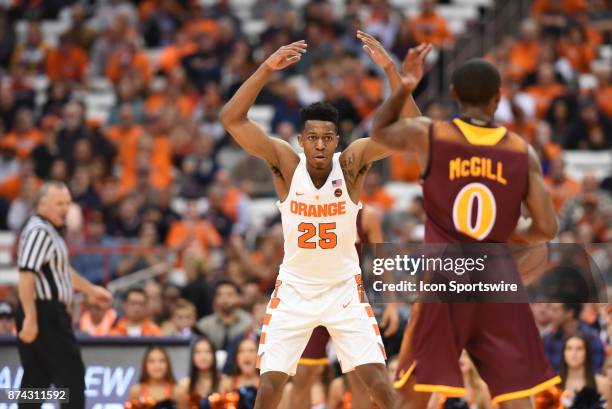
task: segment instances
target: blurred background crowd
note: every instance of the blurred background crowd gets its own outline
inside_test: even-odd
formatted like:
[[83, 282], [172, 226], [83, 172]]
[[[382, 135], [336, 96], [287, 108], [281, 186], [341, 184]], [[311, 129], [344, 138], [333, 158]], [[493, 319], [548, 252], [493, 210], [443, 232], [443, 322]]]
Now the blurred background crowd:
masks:
[[[304, 38], [310, 47], [299, 63], [275, 75], [258, 98], [249, 115], [271, 133], [297, 147], [300, 108], [318, 100], [328, 100], [340, 111], [342, 146], [367, 135], [373, 113], [390, 91], [382, 70], [367, 57], [354, 33], [359, 29], [377, 37], [398, 65], [410, 47], [429, 41], [437, 47], [428, 62], [428, 74], [414, 96], [424, 114], [442, 121], [458, 112], [447, 93], [450, 70], [467, 57], [483, 55], [498, 66], [503, 78], [503, 96], [495, 120], [524, 137], [539, 153], [561, 224], [559, 243], [607, 243], [612, 236], [612, 10], [610, 0], [537, 0], [533, 1], [436, 0], [141, 0], [17, 0], [0, 2], [0, 275], [0, 332], [12, 333], [10, 319], [15, 302], [14, 238], [33, 209], [36, 189], [45, 178], [66, 181], [74, 198], [65, 232], [76, 269], [91, 281], [107, 285], [117, 293], [115, 304], [101, 307], [84, 302], [75, 306], [75, 327], [89, 335], [210, 337], [211, 348], [236, 352], [242, 338], [256, 339], [283, 254], [282, 232], [267, 164], [245, 154], [229, 137], [217, 119], [221, 107], [247, 77], [279, 46]], [[405, 243], [422, 242], [425, 215], [420, 194], [418, 164], [413, 154], [398, 154], [374, 167], [367, 178], [361, 200], [378, 211], [386, 241]], [[609, 307], [545, 306], [538, 309], [543, 333], [552, 338], [547, 348], [556, 369], [562, 371], [564, 337], [580, 326], [593, 342], [592, 355], [600, 357], [591, 371], [605, 375], [604, 360], [612, 345], [612, 314]], [[612, 251], [598, 253], [604, 275], [612, 273]], [[402, 328], [386, 342], [391, 356], [397, 352]], [[402, 308], [402, 327], [411, 308]]]

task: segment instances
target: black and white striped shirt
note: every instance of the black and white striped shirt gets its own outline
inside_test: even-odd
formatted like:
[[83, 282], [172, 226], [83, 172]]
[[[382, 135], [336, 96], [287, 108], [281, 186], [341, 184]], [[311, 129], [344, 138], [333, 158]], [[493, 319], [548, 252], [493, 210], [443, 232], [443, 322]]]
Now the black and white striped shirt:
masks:
[[36, 299], [43, 300], [61, 301], [67, 305], [72, 301], [73, 290], [68, 251], [65, 241], [55, 227], [46, 219], [38, 215], [34, 215], [28, 221], [22, 231], [19, 239], [18, 256], [18, 267], [20, 271], [30, 272], [36, 274]]

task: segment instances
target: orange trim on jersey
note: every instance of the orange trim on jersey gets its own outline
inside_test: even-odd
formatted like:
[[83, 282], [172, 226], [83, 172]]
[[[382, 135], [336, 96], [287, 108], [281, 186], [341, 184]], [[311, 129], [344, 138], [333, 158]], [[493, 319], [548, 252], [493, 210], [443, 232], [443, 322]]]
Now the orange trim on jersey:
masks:
[[330, 362], [328, 358], [320, 358], [316, 359], [306, 358], [300, 358], [299, 361], [299, 365], [316, 366], [326, 365]]
[[498, 404], [505, 401], [518, 399], [531, 396], [536, 394], [541, 391], [553, 386], [561, 382], [561, 377], [557, 376], [547, 381], [537, 385], [529, 389], [513, 392], [503, 394], [497, 396], [492, 399], [492, 404]]
[[413, 362], [412, 364], [406, 372], [400, 375], [400, 378], [393, 383], [393, 387], [396, 389], [401, 389], [407, 382], [409, 378], [413, 372], [416, 366], [416, 362]]
[[373, 317], [375, 316], [373, 311], [370, 305], [369, 305], [365, 307], [368, 317]]
[[378, 324], [373, 324], [373, 328], [375, 333], [376, 333], [377, 337], [378, 336], [382, 335], [380, 334], [380, 330]]
[[277, 297], [273, 297], [270, 301], [269, 309], [276, 309], [280, 303], [280, 298]]
[[266, 332], [262, 332], [260, 336], [259, 344], [262, 345], [266, 344], [265, 343], [266, 336]]
[[362, 278], [360, 274], [359, 275], [355, 275], [354, 277], [357, 284], [362, 284]]
[[466, 392], [465, 388], [455, 387], [444, 385], [417, 384], [414, 387], [414, 391], [419, 392], [438, 392], [448, 397], [460, 397], [465, 396]]
[[269, 325], [269, 324], [272, 316], [273, 315], [268, 313], [264, 315], [263, 325]]
[[469, 143], [473, 145], [488, 146], [495, 146], [506, 134], [508, 130], [504, 127], [492, 128], [476, 126], [463, 121], [457, 118], [452, 121], [459, 129]]

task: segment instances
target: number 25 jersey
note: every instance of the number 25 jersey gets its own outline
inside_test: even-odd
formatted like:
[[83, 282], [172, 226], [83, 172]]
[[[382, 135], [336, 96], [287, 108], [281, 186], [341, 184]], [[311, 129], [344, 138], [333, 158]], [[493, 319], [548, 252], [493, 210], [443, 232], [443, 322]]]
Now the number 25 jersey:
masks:
[[506, 242], [515, 229], [520, 216], [521, 204], [526, 195], [528, 172], [528, 146], [522, 138], [503, 127], [493, 127], [477, 126], [460, 119], [456, 119], [451, 122], [434, 122], [430, 129], [430, 155], [428, 167], [424, 176], [423, 188], [424, 202], [427, 219], [425, 226], [425, 241], [435, 243], [474, 242], [489, 242], [502, 243]]
[[306, 167], [306, 159], [304, 154], [299, 155], [300, 159], [292, 179], [288, 195], [283, 202], [276, 202], [281, 214], [284, 237], [284, 258], [279, 270], [278, 279], [285, 283], [293, 284], [304, 291], [310, 290], [316, 292], [344, 281], [360, 273], [359, 261], [355, 245], [357, 238], [356, 218], [362, 203], [356, 204], [350, 198], [339, 161], [340, 153], [335, 153], [332, 160], [332, 169], [324, 185], [318, 190], [314, 185]]

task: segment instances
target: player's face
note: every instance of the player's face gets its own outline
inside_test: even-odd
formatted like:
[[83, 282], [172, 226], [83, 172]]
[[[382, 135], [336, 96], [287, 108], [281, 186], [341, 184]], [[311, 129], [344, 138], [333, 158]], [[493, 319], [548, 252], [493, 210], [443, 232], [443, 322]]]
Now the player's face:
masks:
[[564, 358], [566, 362], [568, 368], [578, 368], [582, 367], [585, 363], [586, 359], [586, 348], [582, 339], [574, 337], [568, 340], [565, 347], [564, 354]]
[[237, 364], [240, 370], [240, 374], [251, 374], [255, 372], [256, 367], [257, 351], [257, 347], [254, 341], [249, 339], [242, 342], [239, 347], [237, 354]]
[[207, 370], [211, 369], [213, 362], [213, 355], [211, 347], [207, 341], [201, 341], [197, 343], [194, 349], [193, 361], [195, 366], [198, 370]]
[[317, 120], [308, 120], [305, 123], [302, 131], [298, 139], [300, 145], [304, 150], [305, 155], [309, 164], [316, 169], [325, 169], [330, 167], [333, 155], [338, 145], [339, 138], [335, 124], [333, 122]]
[[147, 358], [147, 364], [146, 362], [147, 371], [151, 380], [158, 381], [163, 380], [167, 374], [168, 368], [168, 364], [164, 355], [161, 351], [157, 350], [152, 350], [149, 354]]

